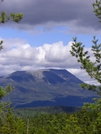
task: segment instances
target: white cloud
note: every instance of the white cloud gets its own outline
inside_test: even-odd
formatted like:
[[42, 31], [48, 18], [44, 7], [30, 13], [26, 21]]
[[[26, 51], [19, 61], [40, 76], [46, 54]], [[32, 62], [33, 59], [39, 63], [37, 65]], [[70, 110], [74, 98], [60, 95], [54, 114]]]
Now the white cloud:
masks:
[[[4, 44], [3, 45], [4, 49], [0, 52], [0, 62], [1, 60], [0, 66], [0, 70], [2, 70], [0, 73], [0, 75], [5, 75], [9, 73], [11, 73], [18, 70], [31, 70], [43, 68], [55, 68], [66, 69], [82, 80], [88, 83], [90, 83], [92, 82], [85, 71], [80, 69], [80, 66], [78, 62], [77, 64], [76, 58], [71, 56], [70, 52], [69, 52], [71, 48], [72, 42], [70, 42], [66, 45], [64, 45], [62, 41], [57, 42], [52, 44], [44, 44], [41, 46], [37, 47], [33, 47], [31, 46], [23, 40], [17, 39], [7, 39], [9, 40], [2, 39], [4, 40]], [[90, 48], [86, 48], [86, 50], [90, 50]], [[92, 53], [89, 54], [92, 56]]]
[[[62, 62], [67, 59], [66, 58], [68, 55], [68, 46], [64, 46], [62, 41], [58, 42], [57, 42], [53, 44], [52, 44], [48, 51], [46, 53], [45, 57], [48, 61], [57, 62], [61, 62], [62, 60]], [[61, 54], [61, 55], [60, 56], [60, 54]]]

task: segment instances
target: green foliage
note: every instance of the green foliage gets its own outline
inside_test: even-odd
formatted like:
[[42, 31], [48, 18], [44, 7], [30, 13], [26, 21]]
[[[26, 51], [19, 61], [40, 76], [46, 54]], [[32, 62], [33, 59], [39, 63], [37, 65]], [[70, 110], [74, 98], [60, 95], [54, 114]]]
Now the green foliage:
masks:
[[[72, 56], [76, 57], [78, 62], [81, 63], [81, 69], [83, 69], [87, 72], [90, 77], [95, 79], [99, 84], [99, 86], [95, 85], [91, 85], [84, 83], [85, 84], [81, 84], [81, 87], [85, 89], [91, 90], [99, 94], [100, 96], [101, 97], [101, 85], [100, 87], [101, 81], [101, 43], [99, 44], [98, 45], [98, 40], [94, 35], [93, 41], [92, 39], [93, 44], [91, 48], [91, 50], [94, 56], [94, 60], [96, 61], [91, 61], [90, 56], [88, 53], [88, 51], [85, 51], [84, 48], [85, 47], [81, 42], [77, 42], [77, 38], [73, 38], [73, 42], [74, 41], [71, 47], [71, 51], [70, 52]], [[83, 106], [81, 111], [77, 113], [77, 119], [80, 124], [79, 127], [80, 127], [80, 131], [81, 133], [90, 134], [101, 134], [101, 99], [100, 98], [96, 98], [94, 103], [87, 103]], [[101, 23], [101, 0], [96, 0], [96, 1], [93, 5], [95, 14], [100, 20]]]
[[79, 111], [80, 111], [81, 107], [70, 107], [66, 106], [68, 107], [64, 106], [44, 106], [46, 107], [42, 107], [28, 108], [14, 108], [13, 111], [15, 114], [23, 118], [26, 118], [31, 117], [29, 118], [33, 117], [32, 118], [36, 116], [36, 115], [45, 114], [52, 114], [67, 113], [73, 113]]
[[[11, 110], [10, 104], [9, 102], [5, 103], [4, 102], [0, 102], [0, 134], [2, 133], [3, 134], [24, 134], [26, 131], [25, 123], [22, 120], [22, 119], [16, 116], [12, 113], [12, 108]], [[17, 14], [13, 13], [12, 13], [9, 15], [8, 16], [6, 12], [2, 12], [0, 16], [0, 23], [1, 23], [5, 24], [4, 23], [9, 21], [10, 20], [11, 20], [17, 23], [22, 19], [23, 15], [22, 13]], [[6, 94], [7, 96], [10, 92], [11, 91], [13, 90], [13, 87], [12, 87], [9, 85], [7, 86], [3, 89], [4, 88], [0, 87], [0, 101]], [[3, 47], [2, 46], [3, 41], [0, 41], [0, 51]]]
[[96, 101], [93, 103], [87, 103], [83, 106], [82, 110], [87, 112], [86, 116], [88, 117], [89, 121], [87, 121], [88, 125], [88, 129], [92, 130], [92, 132], [96, 134], [100, 134], [101, 132], [101, 126], [100, 128], [101, 124], [101, 98], [95, 98], [94, 100]]
[[[77, 59], [77, 61], [81, 63], [81, 68], [86, 70], [86, 71], [90, 77], [96, 79], [94, 80], [98, 80], [96, 81], [101, 84], [101, 42], [99, 45], [98, 43], [98, 39], [96, 39], [95, 35], [94, 38], [92, 41], [94, 45], [92, 45], [92, 49], [91, 49], [93, 53], [95, 60], [93, 63], [90, 59], [90, 56], [88, 55], [88, 51], [85, 51], [84, 48], [84, 44], [83, 46], [81, 42], [77, 42], [77, 38], [73, 38], [74, 43], [73, 43], [71, 47], [71, 51], [70, 51], [73, 57], [74, 55]], [[100, 20], [101, 22], [101, 0], [97, 0], [95, 1], [97, 2], [93, 3], [94, 11], [96, 15]], [[101, 86], [90, 85], [86, 84], [82, 84], [81, 86], [85, 89], [85, 88], [96, 92], [100, 95], [101, 95]]]
[[4, 97], [5, 94], [3, 89], [2, 88], [1, 86], [0, 88], [0, 100], [3, 96]]
[[26, 125], [24, 121], [19, 117], [13, 114], [12, 111], [11, 106], [10, 108], [10, 103], [8, 102], [7, 104], [6, 102], [3, 108], [3, 111], [0, 115], [0, 133], [5, 134], [25, 134], [26, 132]]
[[[9, 15], [8, 16], [6, 12], [1, 12], [0, 19], [0, 23], [1, 23], [5, 24], [3, 23], [7, 22], [11, 20], [17, 23], [19, 23], [21, 20], [23, 16], [23, 14], [21, 13], [17, 13], [19, 14], [12, 13]], [[0, 51], [3, 47], [2, 46], [3, 41], [0, 41]]]
[[[86, 71], [90, 77], [95, 79], [96, 81], [97, 79], [97, 82], [101, 83], [101, 44], [96, 43], [98, 42], [98, 41], [95, 36], [94, 39], [91, 41], [95, 44], [93, 45], [92, 46], [92, 51], [95, 58], [95, 60], [93, 63], [90, 59], [90, 56], [88, 55], [88, 51], [85, 51], [84, 48], [84, 44], [83, 46], [81, 42], [77, 42], [77, 38], [74, 38], [73, 40], [74, 42], [71, 47], [71, 51], [70, 51], [73, 57], [74, 55], [77, 59], [77, 61], [81, 63], [81, 68], [86, 70]], [[83, 83], [85, 84], [81, 84], [82, 88], [84, 88], [97, 92], [100, 96], [101, 94], [101, 87], [99, 86], [91, 85], [87, 84]]]
[[4, 23], [10, 21], [8, 20], [12, 20], [17, 23], [22, 19], [23, 15], [22, 13], [17, 13], [19, 14], [12, 13], [9, 15], [8, 16], [6, 12], [2, 12], [0, 16], [0, 23]]
[[[21, 13], [12, 13], [9, 15], [7, 15], [7, 13], [3, 11], [2, 13], [1, 11], [0, 18], [0, 23], [4, 23], [3, 24], [11, 20], [17, 23], [19, 23], [23, 17], [23, 14]], [[2, 46], [3, 41], [0, 41], [0, 51], [3, 47]]]
[[[25, 122], [26, 122], [26, 126], [28, 134], [41, 134], [39, 133], [46, 134], [100, 134], [101, 132], [101, 113], [98, 109], [99, 112], [95, 111], [89, 107], [89, 108], [85, 105], [80, 111], [75, 113], [69, 114], [64, 113], [52, 114], [37, 114], [36, 116], [32, 117], [24, 118]], [[94, 103], [98, 103], [100, 102], [96, 102]]]
[[[1, 100], [0, 105], [0, 133], [5, 134], [24, 134], [26, 131], [26, 125], [24, 121], [19, 117], [14, 114], [13, 114], [12, 110], [10, 106], [10, 102], [2, 102]], [[7, 96], [12, 89], [13, 91], [13, 88], [9, 85], [3, 89], [2, 88], [1, 86], [0, 89], [0, 99], [2, 99], [6, 94]]]
[[10, 85], [8, 85], [3, 89], [4, 88], [0, 87], [0, 100], [5, 96], [9, 94], [14, 88]]
[[93, 11], [94, 11], [96, 16], [100, 19], [100, 23], [101, 21], [101, 0], [96, 0], [96, 2], [92, 4], [92, 5], [94, 9]]
[[0, 41], [0, 50], [3, 49], [2, 45], [3, 41]]
[[[0, 16], [0, 23], [4, 23], [10, 21], [8, 20], [12, 20], [17, 23], [22, 19], [23, 15], [22, 13], [17, 13], [19, 14], [12, 13], [9, 15], [8, 16], [6, 12], [2, 12]], [[9, 85], [4, 89], [1, 87], [0, 88], [0, 99], [2, 99], [2, 97], [3, 97], [10, 92], [13, 88]], [[2, 45], [3, 41], [0, 41], [0, 50], [3, 49]], [[1, 2], [2, 2], [2, 1], [1, 0]]]

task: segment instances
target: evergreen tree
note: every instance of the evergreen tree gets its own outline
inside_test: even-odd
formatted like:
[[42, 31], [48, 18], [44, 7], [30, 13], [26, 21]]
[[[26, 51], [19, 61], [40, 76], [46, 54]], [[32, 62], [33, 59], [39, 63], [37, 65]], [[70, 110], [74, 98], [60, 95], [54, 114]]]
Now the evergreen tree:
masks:
[[[76, 57], [78, 62], [81, 63], [81, 69], [83, 69], [87, 72], [90, 77], [95, 79], [99, 84], [98, 86], [93, 84], [94, 85], [86, 84], [87, 83], [81, 84], [81, 86], [82, 88], [94, 91], [95, 92], [100, 96], [99, 98], [96, 98], [94, 103], [87, 103], [83, 106], [82, 110], [84, 110], [84, 112], [82, 113], [80, 115], [80, 112], [78, 117], [82, 128], [82, 124], [84, 127], [83, 131], [87, 133], [89, 133], [89, 132], [93, 134], [93, 133], [100, 134], [101, 132], [100, 126], [101, 126], [101, 43], [98, 43], [98, 39], [94, 36], [93, 41], [92, 39], [93, 44], [91, 48], [92, 52], [94, 56], [95, 61], [91, 61], [90, 57], [89, 52], [84, 50], [85, 46], [80, 42], [77, 42], [77, 38], [73, 38], [73, 45], [72, 43], [70, 54], [71, 52], [72, 56]], [[97, 16], [101, 23], [101, 0], [96, 0], [96, 2], [92, 4], [94, 8], [95, 15]], [[83, 113], [84, 113], [86, 114], [84, 115]], [[81, 120], [80, 118], [81, 115]], [[84, 122], [81, 122], [82, 121]]]
[[[4, 23], [3, 24], [11, 20], [17, 23], [22, 19], [23, 15], [22, 13], [17, 13], [19, 14], [12, 13], [9, 15], [7, 15], [7, 13], [3, 11], [0, 16], [0, 23]], [[3, 97], [9, 93], [13, 88], [9, 85], [7, 87], [3, 89], [4, 88], [0, 87], [0, 101], [2, 98]], [[4, 41], [0, 41], [0, 50], [4, 49], [3, 48], [2, 44], [3, 42]], [[0, 2], [3, 2], [5, 0], [1, 0]], [[3, 106], [1, 104], [0, 102], [0, 106]]]
[[[81, 63], [81, 68], [85, 70], [86, 70], [86, 71], [90, 77], [95, 79], [99, 84], [99, 86], [86, 84], [84, 83], [85, 84], [81, 84], [82, 88], [91, 90], [97, 92], [100, 96], [101, 94], [101, 85], [100, 87], [101, 81], [101, 42], [99, 45], [98, 43], [98, 39], [96, 39], [95, 35], [94, 38], [92, 41], [94, 45], [92, 45], [92, 49], [91, 49], [95, 58], [95, 59], [94, 63], [92, 60], [91, 62], [90, 55], [89, 56], [88, 51], [85, 51], [84, 48], [85, 47], [81, 42], [77, 42], [77, 38], [73, 38], [74, 43], [72, 44], [70, 53], [77, 58], [77, 61]], [[96, 2], [91, 5], [93, 5], [95, 14], [100, 20], [101, 22], [101, 0], [96, 0]]]
[[101, 0], [96, 0], [96, 2], [92, 4], [92, 5], [94, 9], [93, 11], [94, 11], [96, 16], [99, 18], [99, 19], [101, 23]]
[[[23, 16], [23, 15], [24, 14], [20, 13], [15, 14], [17, 13], [12, 13], [9, 15], [7, 15], [7, 13], [3, 11], [2, 13], [1, 11], [0, 18], [0, 23], [4, 23], [3, 24], [11, 20], [17, 23], [19, 23]], [[4, 89], [3, 90], [1, 86], [0, 89], [0, 99], [2, 99], [2, 97], [3, 97], [14, 88], [10, 88], [12, 87], [9, 85]], [[0, 50], [4, 49], [3, 48], [2, 43], [3, 45], [3, 41], [0, 41]], [[0, 2], [3, 2], [5, 0], [0, 0]]]
[[[26, 126], [22, 119], [19, 117], [18, 117], [12, 113], [12, 110], [10, 106], [10, 102], [4, 103], [5, 102], [0, 102], [0, 133], [5, 134], [22, 134], [26, 133]], [[9, 15], [7, 15], [7, 13], [3, 11], [0, 16], [0, 23], [4, 23], [3, 24], [11, 20], [17, 23], [22, 19], [23, 15], [22, 13], [17, 13], [19, 14], [12, 13]], [[12, 89], [13, 91], [13, 87], [9, 85], [4, 88], [0, 87], [0, 99], [1, 101], [4, 96], [9, 94]], [[3, 41], [0, 41], [0, 50], [4, 49], [3, 48], [2, 45]], [[3, 0], [0, 1], [1, 3]]]

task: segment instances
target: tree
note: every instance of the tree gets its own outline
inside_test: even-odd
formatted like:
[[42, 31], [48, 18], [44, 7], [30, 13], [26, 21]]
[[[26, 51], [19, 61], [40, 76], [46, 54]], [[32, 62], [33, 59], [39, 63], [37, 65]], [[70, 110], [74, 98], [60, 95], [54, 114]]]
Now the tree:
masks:
[[[9, 15], [7, 15], [7, 13], [3, 11], [2, 13], [1, 11], [0, 19], [0, 23], [4, 23], [3, 24], [11, 20], [17, 23], [19, 23], [23, 16], [23, 15], [24, 14], [20, 13], [15, 14], [17, 13], [12, 13]], [[2, 89], [2, 87], [0, 87], [0, 99], [2, 99], [2, 97], [3, 97], [9, 92], [13, 89], [9, 84], [5, 89]], [[3, 41], [0, 41], [0, 50], [4, 49], [3, 48], [2, 43], [3, 45]], [[5, 0], [0, 0], [0, 2], [3, 2]]]
[[[101, 43], [98, 43], [98, 39], [94, 36], [93, 41], [92, 39], [93, 44], [91, 48], [92, 51], [94, 56], [95, 61], [91, 61], [90, 56], [87, 50], [86, 52], [84, 49], [85, 46], [80, 42], [77, 42], [77, 38], [73, 38], [73, 42], [74, 41], [71, 47], [71, 51], [70, 52], [72, 56], [76, 57], [78, 62], [81, 63], [81, 69], [83, 69], [87, 72], [90, 77], [95, 79], [99, 84], [98, 86], [93, 84], [94, 85], [85, 84], [87, 83], [81, 84], [81, 86], [82, 88], [94, 91], [95, 92], [99, 95], [100, 95], [100, 98], [96, 98], [94, 102], [95, 103], [86, 103], [82, 108], [82, 110], [86, 110], [86, 114], [85, 117], [83, 113], [81, 113], [82, 120], [84, 121], [83, 123], [83, 127], [85, 123], [86, 126], [90, 126], [86, 129], [91, 129], [90, 132], [93, 133], [101, 133], [101, 128], [100, 130], [101, 122]], [[96, 2], [92, 4], [94, 8], [95, 15], [97, 16], [101, 23], [101, 0], [96, 0]], [[86, 117], [87, 118], [90, 120], [85, 121], [85, 118]], [[89, 121], [89, 125], [86, 124], [86, 122], [88, 123]], [[93, 132], [91, 132], [92, 129]], [[79, 116], [80, 118], [80, 113]], [[82, 118], [84, 117], [84, 119]]]
[[94, 9], [93, 11], [94, 11], [96, 16], [100, 19], [100, 23], [101, 21], [101, 0], [96, 0], [96, 2], [92, 4], [92, 5]]
[[[7, 15], [7, 13], [3, 11], [0, 16], [0, 23], [4, 23], [3, 24], [11, 20], [17, 23], [22, 19], [23, 15], [22, 13], [17, 13], [19, 14], [12, 13], [9, 15]], [[0, 101], [2, 98], [3, 97], [9, 93], [13, 88], [9, 85], [7, 87], [3, 89], [4, 88], [0, 87]], [[3, 41], [0, 41], [0, 50], [4, 49], [3, 48], [2, 43], [3, 45]], [[0, 0], [0, 2], [3, 2], [5, 0]], [[0, 103], [0, 107], [2, 107], [2, 103]]]
[[[94, 39], [92, 41], [94, 45], [92, 45], [92, 49], [91, 49], [95, 58], [95, 61], [93, 62], [91, 61], [90, 56], [88, 53], [88, 51], [85, 51], [84, 48], [86, 46], [82, 45], [82, 43], [81, 42], [77, 42], [77, 38], [73, 38], [74, 43], [72, 44], [70, 53], [73, 54], [71, 55], [76, 57], [78, 62], [81, 63], [81, 69], [87, 70], [86, 71], [90, 77], [96, 79], [99, 84], [99, 86], [86, 84], [84, 83], [85, 84], [81, 84], [81, 87], [85, 89], [91, 90], [97, 92], [97, 94], [101, 95], [101, 85], [100, 87], [101, 81], [101, 42], [99, 45], [98, 42], [98, 38], [97, 40], [95, 36]], [[95, 15], [100, 19], [100, 23], [101, 21], [101, 0], [96, 0], [96, 2], [92, 4], [94, 8]]]
[[6, 103], [5, 102], [5, 107], [3, 107], [3, 111], [0, 115], [1, 115], [0, 118], [0, 134], [2, 133], [3, 134], [26, 134], [26, 125], [24, 121], [18, 116], [16, 115], [12, 112], [12, 108], [10, 106], [10, 102]]
[[[5, 134], [9, 134], [13, 133], [18, 134], [18, 133], [20, 134], [24, 133], [23, 134], [25, 133], [26, 126], [22, 119], [16, 116], [12, 113], [12, 110], [10, 106], [10, 102], [5, 103], [1, 102], [0, 103], [0, 133]], [[7, 15], [7, 13], [3, 11], [0, 16], [0, 23], [4, 23], [3, 24], [11, 20], [17, 23], [22, 19], [23, 15], [22, 13], [17, 13], [19, 14], [12, 13], [9, 15]], [[12, 89], [13, 91], [13, 87], [9, 85], [8, 86], [4, 88], [0, 87], [0, 99], [1, 101], [4, 96], [9, 94]], [[3, 41], [0, 41], [0, 50], [4, 49], [3, 48], [2, 45]], [[1, 3], [4, 0], [0, 0]]]

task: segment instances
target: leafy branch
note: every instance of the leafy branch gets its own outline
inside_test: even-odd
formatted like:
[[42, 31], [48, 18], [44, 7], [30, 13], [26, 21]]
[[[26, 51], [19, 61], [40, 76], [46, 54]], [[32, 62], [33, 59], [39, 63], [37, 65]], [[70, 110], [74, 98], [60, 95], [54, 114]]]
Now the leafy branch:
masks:
[[[95, 79], [96, 81], [97, 79], [97, 82], [101, 83], [101, 44], [98, 44], [98, 39], [96, 39], [95, 35], [92, 41], [94, 45], [92, 45], [92, 51], [95, 58], [95, 61], [93, 62], [91, 61], [90, 56], [88, 53], [88, 51], [85, 51], [84, 48], [86, 46], [82, 45], [82, 43], [81, 42], [77, 42], [77, 38], [73, 38], [73, 42], [74, 41], [71, 47], [71, 51], [70, 52], [72, 55], [73, 56], [77, 58], [77, 61], [81, 63], [81, 69], [83, 69], [87, 72], [90, 77]], [[101, 87], [99, 86], [91, 85], [87, 84], [83, 83], [85, 84], [81, 84], [82, 88], [86, 89], [86, 88], [93, 91], [98, 92], [96, 93], [101, 94]]]

